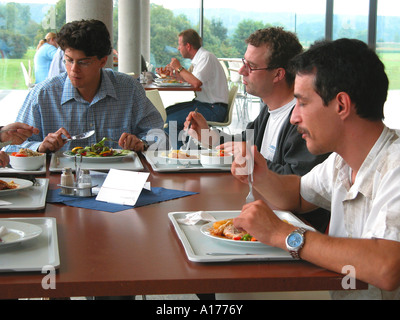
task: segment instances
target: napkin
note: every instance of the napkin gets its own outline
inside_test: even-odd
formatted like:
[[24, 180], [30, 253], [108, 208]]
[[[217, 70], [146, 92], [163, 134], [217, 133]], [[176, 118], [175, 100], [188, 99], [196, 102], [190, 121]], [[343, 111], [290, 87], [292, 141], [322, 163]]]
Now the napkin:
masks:
[[162, 188], [160, 187], [151, 187], [151, 190], [147, 190], [143, 189], [139, 196], [138, 200], [134, 206], [124, 205], [99, 201], [96, 200], [95, 196], [91, 197], [83, 197], [85, 198], [60, 195], [61, 189], [48, 190], [46, 202], [51, 203], [62, 203], [69, 206], [84, 208], [108, 212], [112, 212], [112, 213], [130, 209], [179, 198], [197, 194], [197, 192], [193, 192]]
[[0, 201], [0, 206], [7, 205], [11, 205], [12, 203], [7, 201], [1, 200]]
[[177, 219], [178, 222], [182, 224], [189, 225], [194, 225], [198, 223], [200, 221], [205, 221], [212, 222], [217, 220], [211, 215], [203, 211], [198, 211], [196, 212], [190, 213], [185, 216], [185, 218], [181, 219]]
[[6, 227], [2, 226], [0, 226], [0, 241], [1, 239], [1, 238], [7, 234], [8, 234], [8, 229]]

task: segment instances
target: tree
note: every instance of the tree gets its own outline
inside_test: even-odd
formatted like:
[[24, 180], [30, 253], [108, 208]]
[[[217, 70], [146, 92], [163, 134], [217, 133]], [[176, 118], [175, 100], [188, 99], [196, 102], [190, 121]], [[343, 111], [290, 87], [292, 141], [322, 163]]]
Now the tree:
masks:
[[266, 25], [261, 21], [254, 21], [250, 19], [247, 19], [240, 21], [234, 33], [232, 41], [232, 44], [236, 49], [239, 54], [239, 56], [244, 56], [245, 53], [247, 48], [247, 44], [245, 42], [249, 35], [253, 33], [255, 31], [269, 26], [271, 25]]

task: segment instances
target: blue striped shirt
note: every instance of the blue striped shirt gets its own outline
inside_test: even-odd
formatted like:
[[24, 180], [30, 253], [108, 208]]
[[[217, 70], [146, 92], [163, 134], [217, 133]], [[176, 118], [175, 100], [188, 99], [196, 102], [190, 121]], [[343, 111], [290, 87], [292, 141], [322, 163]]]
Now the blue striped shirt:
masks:
[[[85, 146], [93, 144], [105, 137], [118, 141], [122, 133], [126, 132], [135, 135], [143, 140], [150, 129], [163, 129], [163, 121], [161, 115], [147, 97], [141, 84], [131, 76], [108, 69], [103, 69], [101, 85], [94, 99], [89, 103], [82, 98], [65, 73], [45, 81], [35, 86], [28, 94], [18, 114], [16, 121], [31, 125], [39, 129], [40, 133], [31, 137], [19, 146], [8, 146], [5, 151], [18, 151], [21, 147], [36, 150], [47, 135], [56, 132], [59, 128], [63, 127], [72, 135], [95, 129], [96, 134], [84, 141], [70, 141], [60, 150], [69, 150], [76, 146]], [[116, 144], [111, 147], [117, 148]]]

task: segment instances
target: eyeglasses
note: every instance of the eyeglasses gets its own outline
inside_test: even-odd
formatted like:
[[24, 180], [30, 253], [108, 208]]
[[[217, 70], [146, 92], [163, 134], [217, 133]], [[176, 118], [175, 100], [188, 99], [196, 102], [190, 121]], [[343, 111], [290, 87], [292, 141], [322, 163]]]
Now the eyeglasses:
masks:
[[90, 61], [90, 62], [79, 60], [80, 61], [75, 61], [68, 59], [64, 59], [63, 61], [65, 65], [71, 66], [75, 64], [79, 67], [82, 68], [86, 68], [90, 66], [95, 61]]
[[260, 68], [252, 68], [247, 61], [243, 58], [242, 57], [242, 61], [245, 68], [248, 73], [250, 73], [254, 71], [266, 70], [270, 70], [275, 69], [270, 67]]

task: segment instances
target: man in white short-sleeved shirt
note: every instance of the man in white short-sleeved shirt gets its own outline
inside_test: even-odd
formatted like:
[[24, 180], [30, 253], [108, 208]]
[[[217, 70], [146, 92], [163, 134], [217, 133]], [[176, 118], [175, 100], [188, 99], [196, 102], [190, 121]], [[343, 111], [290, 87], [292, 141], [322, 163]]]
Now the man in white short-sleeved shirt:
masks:
[[[297, 102], [291, 117], [291, 123], [297, 126], [311, 153], [318, 154], [333, 152], [327, 160], [302, 177], [291, 175], [279, 175], [269, 170], [262, 155], [254, 147], [254, 188], [264, 196], [265, 202], [260, 200], [244, 206], [240, 216], [234, 220], [235, 227], [245, 230], [261, 242], [287, 250], [296, 259], [303, 259], [320, 266], [347, 275], [350, 267], [356, 278], [369, 284], [368, 290], [347, 289], [331, 292], [334, 299], [400, 299], [400, 190], [399, 186], [400, 170], [400, 137], [397, 131], [387, 128], [383, 122], [383, 108], [387, 97], [388, 81], [384, 66], [375, 53], [362, 41], [351, 39], [340, 39], [335, 41], [322, 41], [315, 44], [306, 52], [296, 57], [292, 62], [292, 67], [296, 73], [295, 88], [294, 92]], [[289, 225], [276, 217], [269, 205], [284, 210], [301, 213], [320, 207], [331, 209], [331, 222], [328, 235], [306, 230]], [[235, 161], [231, 172], [242, 182], [247, 183], [243, 161]]]
[[[216, 121], [221, 122], [226, 119], [229, 95], [227, 80], [225, 73], [220, 63], [215, 55], [202, 47], [202, 40], [196, 31], [192, 29], [188, 29], [179, 34], [179, 44], [178, 48], [183, 58], [187, 58], [192, 60], [193, 71], [186, 70], [177, 59], [173, 58], [168, 66], [169, 72], [179, 80], [189, 83], [195, 88], [201, 88], [201, 91], [196, 91], [196, 97], [191, 101], [179, 103], [166, 108], [168, 126], [166, 131], [172, 132], [172, 128], [176, 128], [177, 135], [183, 130], [185, 121], [188, 114], [192, 111], [196, 110], [202, 114], [208, 121]], [[179, 148], [182, 144], [179, 138], [176, 144], [171, 133], [170, 136], [173, 147]]]

